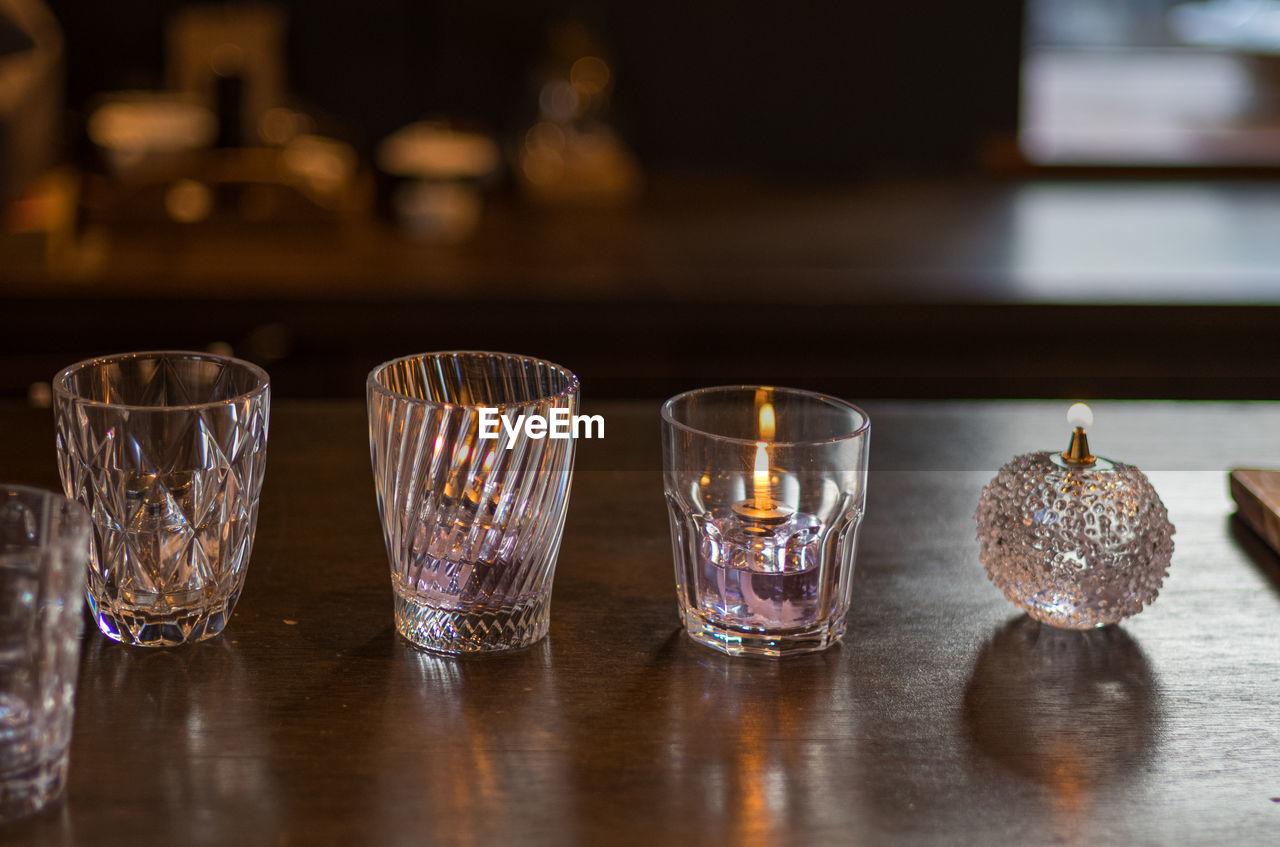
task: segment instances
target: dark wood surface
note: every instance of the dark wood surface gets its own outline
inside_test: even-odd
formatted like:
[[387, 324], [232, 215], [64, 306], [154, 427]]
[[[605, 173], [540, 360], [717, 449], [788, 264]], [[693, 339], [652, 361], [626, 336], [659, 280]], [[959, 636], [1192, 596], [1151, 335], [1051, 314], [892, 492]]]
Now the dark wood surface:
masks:
[[[977, 557], [972, 516], [981, 487], [1012, 454], [1065, 444], [1063, 403], [873, 403], [872, 478], [849, 634], [826, 654], [779, 663], [728, 658], [691, 642], [679, 631], [659, 462], [657, 403], [599, 405], [608, 422], [605, 441], [582, 443], [556, 581], [550, 637], [526, 652], [459, 661], [417, 652], [395, 638], [360, 403], [281, 402], [276, 405], [258, 535], [244, 595], [222, 638], [164, 652], [123, 648], [90, 631], [85, 638], [68, 798], [42, 816], [0, 830], [2, 842], [42, 844], [821, 844], [1274, 844], [1280, 833], [1280, 563], [1261, 541], [1232, 517], [1226, 474], [1231, 466], [1280, 467], [1280, 407], [1262, 404], [1097, 404], [1092, 447], [1147, 469], [1177, 527], [1174, 567], [1156, 604], [1120, 626], [1088, 633], [1048, 631], [1020, 615], [987, 580]], [[55, 486], [51, 413], [12, 405], [0, 407], [0, 479]]]

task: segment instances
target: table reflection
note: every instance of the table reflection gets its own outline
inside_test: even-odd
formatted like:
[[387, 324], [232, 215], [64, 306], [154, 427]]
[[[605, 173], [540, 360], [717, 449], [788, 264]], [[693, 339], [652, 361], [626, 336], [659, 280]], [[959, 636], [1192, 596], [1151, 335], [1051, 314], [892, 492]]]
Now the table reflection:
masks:
[[1139, 645], [1118, 625], [1083, 631], [1057, 629], [1039, 623], [1023, 615], [998, 629], [979, 653], [964, 696], [964, 720], [971, 742], [1003, 767], [1048, 789], [1057, 827], [1074, 832], [1088, 820], [1092, 798], [1100, 788], [1120, 783], [1150, 757], [1160, 717], [1160, 696], [1156, 680]]
[[[267, 719], [259, 689], [237, 645], [224, 637], [179, 649], [128, 649], [91, 632], [84, 645], [85, 667], [94, 671], [83, 674], [77, 698], [76, 741], [88, 742], [73, 748], [70, 796], [109, 794], [114, 813], [148, 821], [148, 837], [163, 841], [166, 834], [187, 832], [193, 821], [198, 821], [210, 843], [230, 841], [247, 827], [264, 834], [279, 830], [280, 794], [272, 768]], [[111, 779], [111, 773], [147, 773], [145, 784]]]
[[371, 796], [363, 799], [379, 834], [370, 842], [410, 843], [447, 829], [454, 845], [522, 843], [527, 831], [558, 832], [565, 841], [572, 841], [576, 815], [571, 796], [563, 788], [570, 781], [569, 731], [556, 688], [557, 673], [550, 644], [546, 639], [525, 651], [476, 658], [456, 658], [421, 652], [397, 639], [388, 648], [393, 655], [382, 692], [381, 719], [369, 749], [381, 759], [372, 764]]
[[[620, 680], [609, 709], [581, 723], [575, 736], [580, 794], [594, 807], [582, 810], [602, 833], [609, 822], [630, 821], [648, 833], [658, 821], [677, 822], [681, 838], [688, 841], [750, 845], [788, 843], [797, 830], [820, 828], [844, 817], [851, 799], [837, 788], [859, 764], [857, 730], [852, 690], [834, 682], [840, 667], [839, 649], [781, 662], [731, 658], [692, 642], [679, 630], [651, 656], [643, 670]], [[644, 797], [644, 808], [628, 808], [617, 802], [617, 796]], [[831, 721], [851, 726], [832, 734]]]

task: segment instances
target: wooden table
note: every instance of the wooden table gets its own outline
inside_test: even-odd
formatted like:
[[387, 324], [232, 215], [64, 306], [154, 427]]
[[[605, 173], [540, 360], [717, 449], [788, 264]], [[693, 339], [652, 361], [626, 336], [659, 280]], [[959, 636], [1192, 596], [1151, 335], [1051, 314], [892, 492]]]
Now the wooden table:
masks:
[[[1158, 602], [1122, 626], [1081, 634], [1044, 629], [1022, 617], [988, 582], [978, 561], [972, 516], [981, 487], [1013, 453], [1065, 445], [1064, 403], [873, 403], [873, 471], [850, 629], [842, 645], [824, 654], [780, 663], [731, 659], [689, 641], [679, 629], [659, 464], [657, 405], [626, 403], [587, 408], [607, 416], [607, 439], [582, 444], [558, 571], [550, 638], [522, 653], [460, 661], [416, 652], [393, 635], [389, 583], [372, 490], [362, 404], [277, 402], [260, 524], [245, 592], [228, 630], [214, 641], [176, 650], [125, 649], [90, 631], [85, 638], [68, 798], [58, 808], [0, 831], [0, 840], [44, 844], [719, 844], [1071, 844], [1276, 843], [1280, 833], [1280, 562], [1231, 516], [1225, 471], [1233, 465], [1280, 466], [1280, 407], [1262, 404], [1097, 404], [1093, 449], [1147, 468], [1177, 527], [1175, 562]], [[0, 479], [56, 486], [49, 411], [0, 406]]]

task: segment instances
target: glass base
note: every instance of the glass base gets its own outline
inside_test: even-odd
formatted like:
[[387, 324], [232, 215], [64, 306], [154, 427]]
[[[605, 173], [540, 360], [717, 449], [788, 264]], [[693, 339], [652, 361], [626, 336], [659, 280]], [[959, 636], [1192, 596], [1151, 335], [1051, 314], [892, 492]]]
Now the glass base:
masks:
[[87, 597], [91, 612], [101, 632], [108, 638], [129, 646], [160, 647], [175, 646], [203, 641], [219, 635], [225, 627], [238, 598], [238, 592], [223, 601], [195, 608], [180, 608], [161, 611], [133, 608], [114, 608], [88, 591]]
[[549, 628], [550, 595], [523, 604], [494, 610], [488, 609], [467, 610], [437, 607], [403, 595], [396, 591], [394, 615], [397, 632], [414, 645], [429, 651], [453, 655], [501, 652], [529, 647], [547, 635]]
[[780, 658], [823, 651], [835, 644], [845, 633], [845, 618], [827, 620], [803, 628], [769, 631], [742, 629], [723, 626], [701, 617], [691, 610], [684, 610], [683, 621], [687, 634], [695, 641], [729, 655], [768, 658]]
[[6, 822], [37, 813], [59, 798], [65, 787], [68, 757], [64, 753], [53, 760], [13, 772], [0, 774], [0, 822]]

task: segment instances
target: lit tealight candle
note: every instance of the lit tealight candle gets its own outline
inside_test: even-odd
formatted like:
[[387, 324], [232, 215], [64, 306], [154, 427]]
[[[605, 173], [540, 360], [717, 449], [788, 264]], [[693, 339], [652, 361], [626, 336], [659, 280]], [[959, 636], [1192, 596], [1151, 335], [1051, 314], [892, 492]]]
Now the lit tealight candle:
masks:
[[775, 436], [776, 422], [774, 409], [772, 403], [761, 399], [759, 407], [759, 423], [760, 437], [761, 441], [768, 442], [773, 440]]
[[771, 524], [783, 522], [792, 514], [792, 510], [783, 505], [774, 502], [771, 495], [769, 458], [768, 445], [775, 435], [776, 425], [775, 414], [772, 404], [764, 400], [768, 393], [761, 391], [757, 396], [760, 438], [757, 442], [753, 470], [753, 496], [751, 501], [742, 501], [733, 505], [734, 513], [751, 522]]
[[769, 467], [766, 441], [758, 441], [757, 445], [754, 469], [754, 508], [761, 511], [767, 511], [773, 508], [773, 504], [769, 488]]

